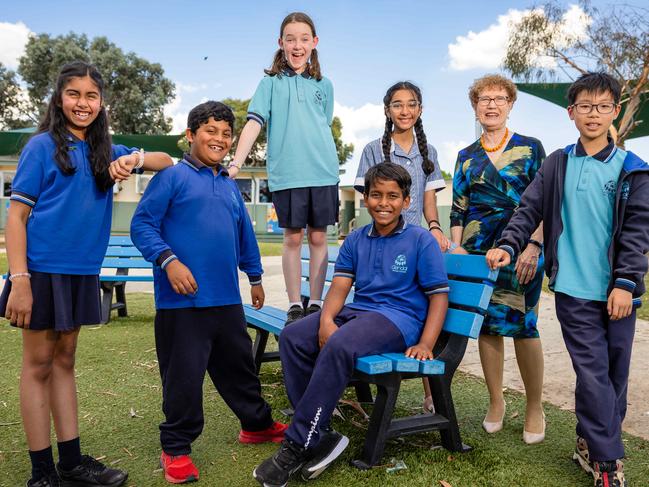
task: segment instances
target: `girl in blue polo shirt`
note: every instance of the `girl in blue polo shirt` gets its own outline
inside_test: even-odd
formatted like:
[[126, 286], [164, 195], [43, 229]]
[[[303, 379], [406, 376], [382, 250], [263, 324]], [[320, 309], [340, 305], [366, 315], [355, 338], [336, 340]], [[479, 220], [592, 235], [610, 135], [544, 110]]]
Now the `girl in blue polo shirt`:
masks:
[[[10, 272], [0, 299], [0, 313], [23, 330], [23, 355], [20, 385], [21, 410], [32, 467], [32, 477], [27, 483], [28, 487], [59, 486], [61, 481], [76, 485], [120, 486], [127, 480], [126, 472], [106, 467], [95, 459], [80, 452], [74, 363], [79, 326], [100, 323], [99, 272], [109, 239], [114, 181], [126, 179], [134, 168], [160, 169], [172, 163], [168, 155], [160, 153], [147, 153], [111, 144], [106, 110], [103, 104], [103, 79], [94, 66], [78, 61], [63, 66], [58, 78], [45, 116], [36, 135], [30, 139], [21, 154], [13, 184], [6, 228], [6, 244]], [[53, 418], [58, 442], [59, 461], [55, 469], [50, 441], [50, 414]]]
[[[236, 177], [262, 127], [267, 126], [267, 159], [268, 183], [280, 225], [284, 230], [284, 243], [282, 265], [289, 302], [287, 324], [319, 310], [322, 304], [321, 298], [325, 277], [327, 257], [326, 227], [337, 222], [339, 202], [338, 198], [339, 162], [331, 130], [333, 115], [333, 88], [331, 82], [321, 74], [316, 47], [318, 40], [313, 22], [307, 14], [296, 12], [288, 15], [281, 24], [279, 44], [272, 66], [260, 83], [248, 107], [248, 121], [241, 133], [234, 158], [229, 168], [230, 176]], [[300, 288], [301, 264], [299, 256], [306, 226], [310, 252], [310, 299], [306, 311], [302, 308]]]

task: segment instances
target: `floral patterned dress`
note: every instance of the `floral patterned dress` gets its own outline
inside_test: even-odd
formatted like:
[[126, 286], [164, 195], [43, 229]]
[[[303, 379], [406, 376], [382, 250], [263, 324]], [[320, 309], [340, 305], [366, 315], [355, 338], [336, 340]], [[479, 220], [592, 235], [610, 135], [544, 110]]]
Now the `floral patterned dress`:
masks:
[[[492, 162], [478, 140], [458, 153], [453, 183], [453, 203], [451, 213], [451, 226], [463, 226], [462, 246], [471, 254], [484, 254], [494, 246], [518, 206], [523, 193], [535, 176], [546, 154], [539, 140], [513, 133], [498, 161]], [[539, 336], [537, 328], [538, 307], [543, 277], [543, 258], [541, 253], [535, 277], [526, 285], [521, 285], [518, 281], [513, 263], [501, 269], [481, 332], [482, 334], [505, 336], [516, 338], [535, 338]]]

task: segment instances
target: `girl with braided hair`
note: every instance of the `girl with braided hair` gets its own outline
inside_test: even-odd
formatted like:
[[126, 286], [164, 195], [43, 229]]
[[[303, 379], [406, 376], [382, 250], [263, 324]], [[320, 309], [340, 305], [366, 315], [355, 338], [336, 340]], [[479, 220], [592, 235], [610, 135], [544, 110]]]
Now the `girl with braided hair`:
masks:
[[442, 232], [439, 221], [436, 200], [436, 192], [444, 188], [445, 183], [437, 162], [437, 152], [433, 146], [428, 144], [421, 119], [422, 109], [422, 99], [421, 90], [411, 82], [401, 81], [390, 87], [383, 99], [386, 122], [383, 136], [367, 144], [362, 153], [354, 186], [358, 191], [363, 192], [364, 176], [370, 167], [383, 162], [390, 162], [403, 166], [412, 178], [411, 200], [410, 207], [403, 211], [403, 216], [408, 224], [421, 226], [423, 216], [429, 229], [443, 252], [449, 250], [449, 241]]
[[[403, 166], [411, 176], [410, 206], [403, 211], [402, 215], [407, 224], [420, 226], [424, 217], [428, 228], [437, 241], [442, 252], [465, 253], [462, 248], [451, 244], [442, 231], [439, 221], [436, 198], [436, 192], [444, 188], [445, 184], [437, 160], [437, 152], [433, 146], [428, 144], [421, 119], [422, 109], [422, 99], [421, 90], [411, 82], [402, 81], [390, 86], [383, 99], [386, 122], [383, 136], [367, 144], [362, 153], [354, 186], [357, 191], [363, 192], [365, 173], [373, 166], [383, 162], [390, 162]], [[427, 380], [423, 378], [424, 394], [423, 408], [427, 411], [434, 411], [430, 388]]]

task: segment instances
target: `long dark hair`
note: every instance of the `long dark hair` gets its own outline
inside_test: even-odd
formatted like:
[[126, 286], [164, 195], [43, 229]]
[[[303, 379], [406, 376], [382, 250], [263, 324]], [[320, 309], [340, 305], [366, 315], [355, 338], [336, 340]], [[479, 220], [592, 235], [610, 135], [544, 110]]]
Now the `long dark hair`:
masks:
[[[80, 61], [75, 61], [64, 65], [61, 69], [44, 118], [38, 128], [38, 133], [49, 132], [55, 143], [55, 160], [61, 172], [67, 175], [75, 174], [76, 168], [70, 163], [69, 152], [69, 137], [68, 122], [62, 110], [62, 94], [71, 78], [89, 76], [97, 86], [102, 100], [104, 91], [104, 81], [96, 67], [88, 63]], [[97, 187], [104, 192], [111, 188], [114, 182], [109, 174], [108, 168], [112, 158], [112, 143], [109, 128], [108, 116], [105, 107], [102, 106], [98, 115], [86, 130], [85, 139], [89, 147], [89, 159]]]
[[[313, 37], [317, 35], [314, 23], [308, 15], [302, 12], [293, 12], [284, 18], [280, 28], [280, 38], [282, 37], [286, 26], [290, 23], [304, 23], [309, 26]], [[290, 67], [283, 51], [280, 47], [276, 52], [270, 69], [264, 70], [265, 74], [272, 76], [279, 75], [281, 76], [286, 69]], [[319, 81], [322, 79], [321, 69], [319, 63], [317, 49], [313, 48], [307, 68], [309, 75]]]
[[[423, 128], [423, 124], [420, 116], [415, 123], [414, 128], [419, 151], [423, 159], [422, 168], [426, 176], [430, 175], [434, 171], [435, 167], [429, 156], [427, 140]], [[410, 82], [406, 81], [401, 81], [391, 86], [387, 91], [383, 99], [384, 107], [388, 109], [393, 95], [396, 91], [403, 90], [410, 90], [415, 96], [421, 105], [422, 99], [421, 91], [417, 86]], [[384, 162], [391, 162], [390, 153], [392, 138], [393, 122], [386, 114], [385, 130], [382, 139], [382, 148], [384, 156]]]

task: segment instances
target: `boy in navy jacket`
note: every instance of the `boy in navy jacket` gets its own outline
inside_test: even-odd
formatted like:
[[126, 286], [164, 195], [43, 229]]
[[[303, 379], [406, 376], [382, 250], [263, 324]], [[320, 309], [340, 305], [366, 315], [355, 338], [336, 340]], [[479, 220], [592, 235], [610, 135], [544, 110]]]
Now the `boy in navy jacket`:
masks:
[[232, 110], [223, 103], [208, 101], [190, 110], [186, 135], [192, 148], [178, 164], [159, 173], [152, 179], [134, 215], [131, 226], [131, 238], [145, 258], [153, 263], [156, 308], [155, 327], [156, 346], [163, 388], [163, 409], [166, 419], [160, 426], [162, 451], [161, 464], [167, 480], [173, 483], [183, 483], [198, 479], [198, 471], [189, 456], [191, 445], [203, 428], [202, 387], [206, 371], [225, 401], [241, 422], [239, 441], [244, 443], [277, 442], [282, 441], [286, 425], [272, 421], [270, 406], [261, 398], [261, 388], [253, 363], [251, 339], [247, 333], [238, 280], [238, 268], [247, 274], [251, 285], [252, 304], [258, 309], [263, 306], [264, 294], [261, 282], [262, 266], [254, 232], [238, 187], [221, 164], [231, 147], [234, 121]]
[[[280, 354], [288, 397], [295, 410], [286, 438], [277, 452], [258, 466], [252, 474], [262, 486], [285, 486], [292, 474], [300, 469], [303, 480], [314, 479], [339, 456], [348, 444], [348, 439], [330, 428], [331, 415], [353, 372], [357, 357], [374, 354], [406, 351], [406, 355], [418, 359], [431, 359], [433, 347], [442, 328], [447, 308], [448, 281], [440, 248], [430, 233], [421, 227], [407, 224], [400, 212], [409, 206], [410, 176], [405, 167], [391, 163], [381, 163], [370, 168], [365, 176], [364, 200], [374, 223], [355, 231], [345, 239], [336, 262], [333, 280], [322, 309], [284, 328], [280, 336]], [[344, 303], [355, 281], [354, 302]]]
[[548, 156], [522, 198], [520, 206], [503, 233], [497, 249], [490, 250], [485, 258], [494, 269], [509, 264], [526, 244], [533, 230], [544, 221], [545, 269], [555, 296], [556, 309], [565, 342], [576, 373], [575, 408], [577, 419], [577, 444], [573, 459], [593, 475], [595, 486], [625, 486], [622, 461], [624, 449], [621, 437], [621, 427], [627, 407], [626, 398], [631, 351], [635, 326], [635, 310], [645, 289], [643, 279], [648, 267], [646, 254], [649, 250], [649, 165], [634, 154], [616, 147], [608, 134], [613, 121], [620, 112], [620, 84], [606, 73], [587, 73], [572, 84], [568, 92], [568, 112], [580, 133], [578, 142]]

